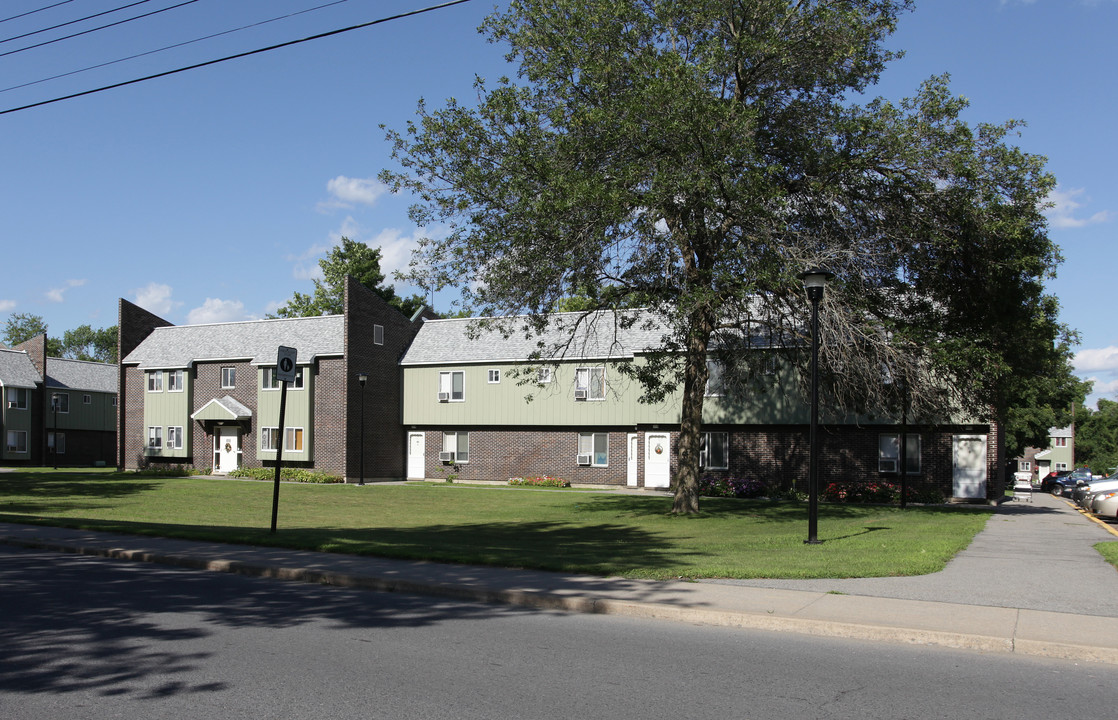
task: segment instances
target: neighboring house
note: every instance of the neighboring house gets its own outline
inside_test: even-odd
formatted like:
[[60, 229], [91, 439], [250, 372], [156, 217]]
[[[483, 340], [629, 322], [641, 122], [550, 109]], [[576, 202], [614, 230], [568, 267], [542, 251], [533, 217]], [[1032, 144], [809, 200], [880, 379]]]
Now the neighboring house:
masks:
[[1049, 445], [1047, 449], [1037, 451], [1034, 456], [1037, 473], [1039, 478], [1043, 478], [1051, 472], [1068, 471], [1074, 469], [1074, 425], [1064, 428], [1051, 428], [1049, 432]]
[[0, 384], [3, 388], [3, 414], [0, 423], [4, 444], [0, 458], [7, 464], [82, 466], [111, 464], [115, 455], [116, 439], [117, 365], [46, 357], [46, 335], [40, 335], [11, 350], [0, 350]]
[[[416, 478], [456, 477], [467, 480], [505, 481], [511, 477], [551, 474], [578, 484], [668, 488], [678, 473], [679, 393], [671, 394], [659, 403], [641, 403], [641, 387], [618, 370], [622, 363], [640, 363], [647, 349], [658, 345], [664, 330], [639, 320], [627, 329], [615, 326], [609, 313], [584, 318], [578, 330], [571, 329], [581, 314], [558, 315], [543, 338], [494, 332], [470, 333], [470, 319], [425, 321], [403, 358], [403, 425], [407, 427], [407, 477]], [[717, 366], [703, 405], [702, 472], [758, 479], [806, 490], [808, 408], [775, 370], [769, 391], [735, 399], [719, 390]], [[1002, 494], [996, 425], [960, 424], [910, 425], [907, 429], [907, 472], [911, 482], [936, 485], [948, 496], [973, 500]], [[899, 480], [899, 427], [889, 420], [860, 418], [822, 423], [821, 429], [821, 484], [847, 480]], [[532, 352], [570, 338], [564, 354], [532, 361]]]
[[[175, 326], [122, 299], [120, 303], [120, 396], [118, 466], [131, 469], [176, 463], [223, 474], [239, 467], [273, 466], [282, 441], [282, 464], [320, 471], [356, 481], [362, 468], [371, 480], [398, 479], [404, 475], [404, 432], [400, 420], [400, 357], [421, 323], [418, 318], [409, 319], [351, 278], [347, 277], [343, 315], [184, 326]], [[288, 386], [283, 429], [279, 428], [280, 387], [275, 374], [279, 346], [296, 348], [297, 376]], [[363, 388], [357, 375], [368, 376]]]

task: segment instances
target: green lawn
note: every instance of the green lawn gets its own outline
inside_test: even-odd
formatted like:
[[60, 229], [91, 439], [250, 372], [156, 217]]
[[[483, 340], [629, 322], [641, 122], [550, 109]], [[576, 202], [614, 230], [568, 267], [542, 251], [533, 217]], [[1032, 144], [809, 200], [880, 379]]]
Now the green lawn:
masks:
[[206, 478], [157, 478], [100, 471], [19, 471], [0, 473], [0, 521], [30, 523], [370, 555], [649, 578], [702, 577], [770, 577], [803, 578], [908, 575], [938, 571], [982, 529], [990, 516], [989, 509], [966, 507], [888, 507], [820, 504], [818, 545], [806, 546], [807, 516], [806, 504], [703, 498], [700, 516], [672, 517], [670, 499], [660, 497], [437, 484], [347, 486], [282, 484], [277, 534], [270, 534], [272, 483]]

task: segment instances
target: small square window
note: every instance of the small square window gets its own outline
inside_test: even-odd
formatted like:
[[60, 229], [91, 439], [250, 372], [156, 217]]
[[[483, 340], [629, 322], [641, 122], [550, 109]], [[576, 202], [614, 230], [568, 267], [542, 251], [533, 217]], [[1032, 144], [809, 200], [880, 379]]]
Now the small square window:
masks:
[[235, 388], [236, 384], [235, 373], [235, 367], [221, 367], [221, 387], [224, 389], [228, 389]]
[[537, 371], [537, 383], [542, 385], [552, 382], [552, 368], [539, 368]]
[[501, 371], [498, 369], [489, 369], [488, 372], [488, 383], [492, 384], [496, 384], [500, 383], [501, 377]]
[[89, 394], [83, 394], [83, 404], [87, 405], [92, 404], [92, 396]]

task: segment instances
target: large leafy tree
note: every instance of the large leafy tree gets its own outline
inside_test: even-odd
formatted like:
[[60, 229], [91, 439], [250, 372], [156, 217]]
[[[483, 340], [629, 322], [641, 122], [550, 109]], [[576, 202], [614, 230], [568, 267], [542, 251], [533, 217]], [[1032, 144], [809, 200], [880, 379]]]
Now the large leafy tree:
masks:
[[117, 360], [117, 325], [107, 328], [95, 329], [86, 323], [72, 330], [67, 330], [63, 335], [61, 357], [73, 359], [114, 364]]
[[[40, 335], [47, 335], [48, 327], [44, 319], [40, 316], [27, 313], [12, 313], [7, 319], [4, 329], [4, 341], [9, 347], [13, 347]], [[62, 346], [60, 340], [47, 336], [47, 352], [49, 356], [56, 357], [61, 356]]]
[[445, 237], [423, 240], [411, 274], [426, 287], [459, 286], [468, 305], [487, 317], [527, 316], [530, 328], [540, 328], [563, 297], [591, 298], [589, 309], [644, 306], [667, 328], [647, 364], [632, 364], [649, 400], [682, 387], [676, 512], [697, 512], [700, 433], [708, 356], [721, 358], [728, 377], [752, 378], [765, 353], [748, 351], [760, 341], [802, 367], [806, 362], [808, 302], [798, 275], [816, 265], [836, 273], [821, 308], [823, 397], [839, 409], [887, 412], [904, 406], [924, 416], [963, 408], [982, 417], [1002, 412], [1025, 337], [1013, 333], [1041, 325], [1047, 337], [1067, 334], [1049, 313], [1041, 282], [1061, 258], [1047, 236], [1041, 207], [1053, 183], [1042, 160], [1006, 142], [1017, 122], [972, 127], [960, 118], [967, 102], [950, 94], [946, 77], [931, 78], [903, 103], [861, 99], [894, 55], [882, 46], [910, 0], [514, 0], [482, 26], [492, 40], [507, 43], [518, 77], [477, 83], [477, 106], [451, 101], [433, 112], [420, 103], [418, 120], [389, 135], [400, 169], [381, 174], [397, 190], [416, 194], [412, 216], [417, 225], [450, 227]]
[[1075, 457], [1076, 465], [1090, 467], [1096, 474], [1109, 474], [1118, 469], [1118, 402], [1101, 398], [1097, 403], [1097, 410], [1090, 410], [1081, 406], [1077, 414], [1075, 430]]
[[380, 267], [381, 254], [380, 250], [342, 236], [340, 244], [332, 248], [318, 263], [324, 277], [314, 280], [315, 288], [313, 294], [295, 293], [291, 300], [278, 309], [274, 317], [305, 317], [343, 313], [345, 276], [350, 274], [359, 282], [405, 314], [410, 315], [424, 305], [423, 297], [415, 296], [405, 298], [397, 296], [393, 287], [384, 284], [385, 277]]

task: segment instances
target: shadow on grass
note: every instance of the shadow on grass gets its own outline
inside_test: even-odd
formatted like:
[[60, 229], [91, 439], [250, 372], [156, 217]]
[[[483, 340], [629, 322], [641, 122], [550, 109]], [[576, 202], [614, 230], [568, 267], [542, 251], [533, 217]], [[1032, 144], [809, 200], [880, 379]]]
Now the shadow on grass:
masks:
[[46, 514], [68, 510], [103, 506], [104, 502], [155, 490], [159, 484], [150, 480], [112, 473], [91, 473], [87, 470], [75, 471], [57, 470], [39, 470], [34, 472], [24, 471], [13, 471], [0, 474], [0, 512]]

